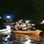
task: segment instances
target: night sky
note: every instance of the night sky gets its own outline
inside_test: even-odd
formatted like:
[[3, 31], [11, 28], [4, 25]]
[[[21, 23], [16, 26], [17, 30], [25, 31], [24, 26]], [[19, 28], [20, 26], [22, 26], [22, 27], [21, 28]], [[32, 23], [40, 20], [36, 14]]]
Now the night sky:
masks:
[[11, 14], [16, 18], [13, 20], [17, 20], [22, 18], [25, 19], [32, 19], [33, 22], [37, 24], [38, 23], [44, 19], [44, 0], [0, 0], [0, 15], [3, 16], [6, 14]]

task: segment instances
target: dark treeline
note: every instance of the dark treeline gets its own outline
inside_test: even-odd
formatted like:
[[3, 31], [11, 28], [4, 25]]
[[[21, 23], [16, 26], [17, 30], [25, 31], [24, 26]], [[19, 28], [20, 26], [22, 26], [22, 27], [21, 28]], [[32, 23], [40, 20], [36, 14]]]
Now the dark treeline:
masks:
[[6, 14], [13, 14], [15, 18], [14, 20], [17, 20], [22, 18], [25, 19], [32, 19], [32, 20], [37, 26], [44, 18], [44, 0], [0, 0], [0, 15], [2, 15], [2, 16]]

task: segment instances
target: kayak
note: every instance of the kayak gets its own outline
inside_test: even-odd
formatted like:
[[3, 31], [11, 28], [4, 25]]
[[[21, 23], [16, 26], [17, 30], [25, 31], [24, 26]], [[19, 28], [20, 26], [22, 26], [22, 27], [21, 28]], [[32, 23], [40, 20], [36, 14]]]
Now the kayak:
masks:
[[11, 28], [8, 24], [5, 29], [1, 29], [0, 31], [0, 35], [10, 35], [11, 33]]
[[12, 30], [13, 33], [22, 34], [35, 34], [39, 35], [42, 31], [41, 30], [31, 31], [26, 31], [16, 30], [18, 31]]
[[4, 30], [0, 30], [0, 35], [10, 35], [11, 34], [11, 30], [7, 30], [3, 29]]

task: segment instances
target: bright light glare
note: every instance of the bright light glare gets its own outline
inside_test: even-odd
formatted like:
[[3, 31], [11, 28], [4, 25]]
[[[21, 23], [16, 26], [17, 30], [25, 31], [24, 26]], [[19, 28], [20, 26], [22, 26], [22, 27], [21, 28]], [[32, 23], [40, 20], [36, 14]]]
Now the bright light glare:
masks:
[[6, 25], [6, 29], [11, 29], [11, 26], [10, 25]]
[[1, 16], [0, 19], [2, 18]]
[[9, 16], [7, 16], [7, 18], [12, 18]]
[[30, 37], [26, 35], [25, 37], [27, 41], [24, 42], [24, 44], [31, 44], [31, 38]]
[[39, 24], [44, 24], [44, 19], [43, 21]]
[[30, 42], [32, 41], [30, 40], [28, 40], [23, 44], [32, 44]]

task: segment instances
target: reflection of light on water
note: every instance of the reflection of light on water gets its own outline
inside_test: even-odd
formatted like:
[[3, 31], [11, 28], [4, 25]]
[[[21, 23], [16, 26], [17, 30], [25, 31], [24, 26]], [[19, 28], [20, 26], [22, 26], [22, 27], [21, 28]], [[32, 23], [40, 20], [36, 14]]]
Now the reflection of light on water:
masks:
[[3, 42], [3, 44], [12, 44], [14, 42], [10, 41], [6, 41], [8, 42]]
[[10, 35], [7, 35], [7, 37], [3, 37], [1, 38], [5, 41], [9, 41], [8, 40], [10, 37]]
[[6, 29], [11, 29], [11, 26], [10, 25], [6, 25]]
[[41, 40], [33, 37], [32, 37], [25, 35], [25, 37], [26, 41], [23, 41], [22, 44], [36, 44], [38, 42], [36, 41], [40, 41]]
[[27, 35], [25, 36], [27, 41], [24, 42], [24, 44], [31, 44], [31, 36], [29, 39], [29, 35], [28, 37]]
[[31, 37], [30, 37], [26, 35], [25, 37], [26, 41], [24, 42], [21, 43], [23, 44], [31, 44]]
[[[6, 27], [7, 33], [10, 33], [11, 35], [11, 29], [10, 25], [6, 25]], [[8, 40], [10, 37], [10, 35], [8, 34], [7, 37], [5, 37], [1, 38], [5, 41], [9, 41]], [[5, 30], [4, 34], [6, 32]]]
[[24, 44], [32, 44], [30, 42], [32, 41], [30, 40], [26, 40], [28, 41], [24, 42]]

